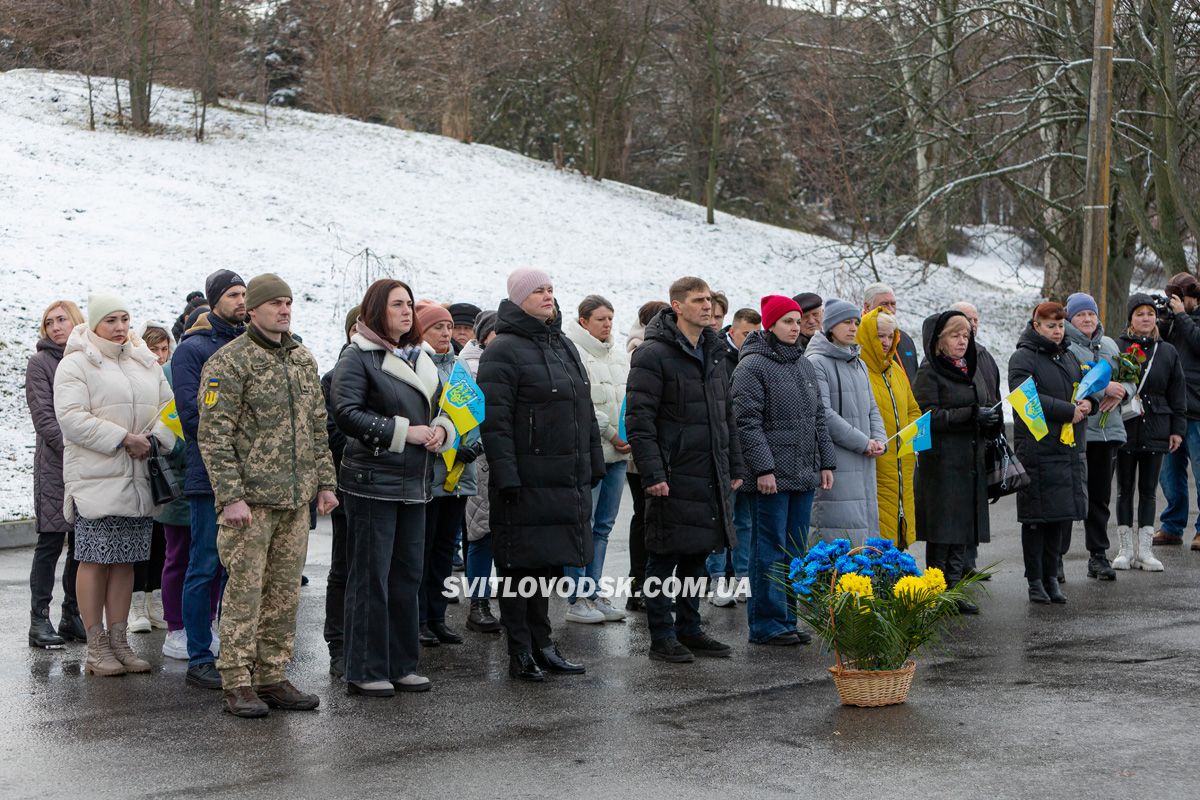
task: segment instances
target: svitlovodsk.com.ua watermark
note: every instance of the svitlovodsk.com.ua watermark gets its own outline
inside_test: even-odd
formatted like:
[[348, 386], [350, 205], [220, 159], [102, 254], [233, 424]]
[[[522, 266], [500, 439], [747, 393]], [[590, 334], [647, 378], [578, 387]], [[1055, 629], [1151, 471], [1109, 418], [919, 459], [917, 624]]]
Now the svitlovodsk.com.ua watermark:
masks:
[[[523, 598], [556, 596], [567, 599], [600, 595], [615, 598], [628, 598], [634, 595], [634, 580], [629, 577], [603, 577], [598, 580], [587, 577], [578, 578], [568, 577], [478, 577], [452, 576], [445, 579], [442, 595], [448, 598], [459, 596], [476, 597], [487, 595], [492, 597]], [[711, 597], [718, 593], [719, 582], [705, 577], [680, 579], [673, 576], [665, 579], [651, 577], [642, 582], [640, 592], [643, 597]], [[744, 600], [750, 596], [749, 578], [727, 579], [723, 592]]]

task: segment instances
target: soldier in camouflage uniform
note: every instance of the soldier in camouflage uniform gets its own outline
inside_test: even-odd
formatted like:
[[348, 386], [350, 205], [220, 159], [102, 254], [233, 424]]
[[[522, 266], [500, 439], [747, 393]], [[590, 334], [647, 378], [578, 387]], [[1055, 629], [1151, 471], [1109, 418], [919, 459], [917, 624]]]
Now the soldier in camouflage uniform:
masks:
[[218, 549], [228, 574], [220, 621], [221, 652], [217, 662], [225, 698], [225, 710], [242, 717], [265, 716], [269, 707], [304, 710], [317, 708], [319, 697], [299, 691], [286, 679], [285, 666], [292, 657], [301, 575], [307, 551], [310, 501], [316, 496], [319, 514], [327, 514], [338, 505], [334, 492], [336, 480], [328, 444], [324, 405], [314, 356], [289, 334], [292, 292], [276, 275], [264, 274], [251, 280], [246, 290], [250, 322], [245, 333], [217, 352], [204, 366], [199, 391], [200, 418], [198, 444], [213, 486], [219, 516]]

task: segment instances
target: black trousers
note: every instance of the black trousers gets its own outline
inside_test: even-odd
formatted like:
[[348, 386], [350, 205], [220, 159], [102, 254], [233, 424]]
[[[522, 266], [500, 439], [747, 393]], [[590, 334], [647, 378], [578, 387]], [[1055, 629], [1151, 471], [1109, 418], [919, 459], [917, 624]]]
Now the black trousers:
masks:
[[508, 578], [508, 586], [501, 583], [498, 603], [501, 613], [501, 621], [506, 631], [508, 655], [532, 652], [535, 648], [540, 650], [551, 644], [552, 625], [549, 616], [549, 595], [539, 591], [527, 597], [507, 596], [519, 594], [519, 584], [524, 577], [538, 580], [544, 578], [559, 578], [562, 574], [562, 567], [520, 568], [504, 568], [497, 562], [496, 567], [498, 579]]
[[332, 533], [332, 545], [330, 569], [328, 573], [325, 606], [324, 636], [331, 658], [343, 655], [343, 647], [345, 612], [345, 596], [348, 568], [347, 534], [348, 520], [345, 506], [346, 498], [340, 491], [336, 493], [339, 505], [331, 515]]
[[74, 534], [73, 530], [69, 532], [39, 532], [30, 572], [31, 608], [35, 611], [48, 610], [52, 600], [57, 562], [63, 550], [64, 539], [67, 545], [67, 554], [62, 583], [64, 597], [62, 606], [65, 611], [74, 614], [78, 614], [78, 608], [75, 591], [75, 583], [78, 563], [75, 559], [75, 549]]
[[633, 501], [633, 510], [630, 526], [629, 544], [630, 558], [630, 577], [635, 578], [635, 588], [640, 589], [641, 583], [646, 576], [647, 555], [645, 545], [645, 505], [646, 499], [640, 475], [633, 473], [627, 472], [626, 477]]
[[1136, 480], [1138, 502], [1137, 527], [1153, 526], [1155, 522], [1155, 511], [1159, 474], [1165, 455], [1161, 453], [1119, 451], [1117, 457], [1117, 476], [1118, 486], [1117, 519], [1118, 525], [1133, 526], [1134, 485]]
[[966, 544], [957, 544], [935, 543], [929, 542], [926, 546], [926, 560], [927, 566], [938, 568], [942, 571], [948, 586], [952, 586], [961, 580], [966, 570], [972, 566], [968, 564], [968, 550], [970, 546]]
[[153, 524], [149, 560], [134, 563], [134, 586], [133, 591], [150, 592], [161, 589], [162, 574], [165, 562], [165, 532], [162, 524], [156, 521]]
[[423, 568], [419, 598], [420, 608], [420, 622], [423, 626], [429, 621], [442, 622], [445, 618], [448, 600], [442, 593], [445, 589], [445, 580], [452, 575], [454, 554], [457, 536], [463, 525], [467, 499], [463, 497], [439, 497], [430, 501], [426, 507]]
[[[646, 579], [657, 578], [656, 594], [653, 598], [648, 594], [643, 595], [652, 642], [684, 635], [697, 635], [701, 633], [701, 618], [699, 610], [700, 595], [694, 593], [689, 595], [680, 593], [675, 599], [663, 593], [663, 581], [674, 575], [682, 582], [689, 578], [707, 578], [707, 553], [691, 554], [665, 554], [649, 553], [647, 557]], [[673, 599], [676, 613], [672, 616], [672, 603]]]
[[1021, 536], [1026, 579], [1030, 581], [1053, 580], [1057, 574], [1057, 566], [1069, 540], [1072, 525], [1071, 521], [1048, 523], [1022, 523]]
[[394, 680], [416, 671], [419, 654], [418, 596], [424, 551], [425, 504], [408, 504], [346, 495], [348, 523], [347, 549], [348, 571], [345, 595], [345, 617], [344, 640], [346, 681], [357, 682]]
[[[1087, 470], [1088, 514], [1084, 523], [1086, 548], [1090, 555], [1104, 555], [1110, 544], [1107, 532], [1110, 515], [1110, 504], [1114, 469], [1120, 445], [1116, 443], [1104, 442], [1094, 442], [1087, 445], [1086, 450]], [[1070, 530], [1068, 527], [1067, 540], [1063, 547], [1064, 554], [1069, 548], [1070, 538]]]

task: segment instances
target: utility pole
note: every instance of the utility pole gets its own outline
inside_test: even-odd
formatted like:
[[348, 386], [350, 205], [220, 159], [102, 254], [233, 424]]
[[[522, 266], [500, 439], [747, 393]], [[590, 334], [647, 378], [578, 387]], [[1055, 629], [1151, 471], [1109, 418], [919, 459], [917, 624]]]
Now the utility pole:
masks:
[[1098, 304], [1102, 321], [1106, 321], [1110, 203], [1111, 130], [1114, 34], [1113, 22], [1114, 0], [1096, 0], [1094, 46], [1089, 105], [1089, 117], [1085, 190], [1085, 204], [1083, 208], [1083, 241], [1081, 289], [1094, 297]]

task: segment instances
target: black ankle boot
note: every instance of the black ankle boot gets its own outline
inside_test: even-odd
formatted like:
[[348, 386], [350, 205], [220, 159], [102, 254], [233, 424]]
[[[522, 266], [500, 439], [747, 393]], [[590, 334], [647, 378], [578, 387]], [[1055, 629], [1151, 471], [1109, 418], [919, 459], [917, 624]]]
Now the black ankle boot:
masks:
[[87, 634], [77, 609], [64, 606], [62, 610], [62, 615], [58, 629], [58, 634], [67, 642], [87, 642]]
[[28, 638], [30, 647], [46, 649], [61, 649], [65, 644], [64, 638], [57, 634], [49, 619], [49, 608], [39, 610], [31, 610], [31, 621]]
[[448, 628], [443, 620], [430, 620], [428, 623], [428, 629], [437, 639], [440, 643], [447, 644], [461, 644], [465, 640], [457, 633]]
[[427, 625], [422, 625], [419, 630], [419, 643], [423, 646], [430, 647], [439, 646], [441, 642], [437, 636], [433, 633]]
[[485, 633], [498, 633], [501, 629], [501, 624], [492, 613], [489, 600], [485, 599], [472, 600], [470, 611], [465, 625], [472, 630]]
[[1028, 580], [1028, 592], [1030, 601], [1037, 604], [1049, 604], [1051, 601], [1042, 582], [1038, 580]]
[[1042, 582], [1050, 601], [1056, 604], [1063, 604], [1067, 603], [1067, 598], [1062, 592], [1057, 578], [1052, 578]]
[[510, 656], [509, 672], [511, 677], [530, 682], [541, 682], [545, 680], [545, 675], [534, 659], [532, 653], [525, 652]]

